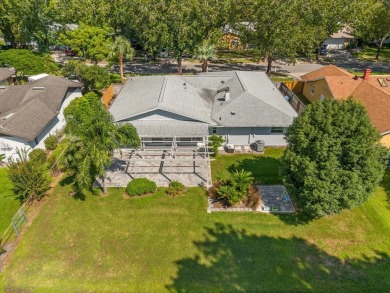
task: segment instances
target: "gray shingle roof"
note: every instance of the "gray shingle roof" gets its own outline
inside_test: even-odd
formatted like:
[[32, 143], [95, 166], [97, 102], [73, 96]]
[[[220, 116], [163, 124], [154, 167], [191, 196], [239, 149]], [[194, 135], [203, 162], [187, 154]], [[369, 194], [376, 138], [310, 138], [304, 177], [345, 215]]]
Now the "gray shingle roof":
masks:
[[[285, 127], [290, 126], [297, 114], [270, 80], [263, 72], [229, 71], [231, 72], [218, 72], [202, 74], [194, 76], [162, 76], [134, 77], [128, 81], [112, 105], [110, 111], [117, 122], [123, 121], [132, 117], [158, 109], [163, 110], [187, 117], [197, 121], [224, 126], [235, 127], [245, 126], [250, 127], [260, 126], [258, 127], [275, 126]], [[225, 91], [218, 93], [218, 90], [229, 87], [230, 100], [225, 101]]]
[[135, 126], [139, 135], [144, 136], [159, 136], [163, 137], [180, 136], [194, 136], [198, 135], [200, 136], [204, 136], [208, 135], [208, 124], [206, 123], [195, 122], [181, 121], [151, 121], [139, 120], [137, 121], [131, 121], [131, 124]]
[[66, 79], [61, 77], [53, 76], [49, 76], [39, 80], [22, 85], [17, 85], [9, 86], [4, 89], [0, 89], [0, 134], [19, 137], [30, 141], [34, 139], [52, 119], [56, 116], [61, 104], [66, 97], [69, 89], [82, 88], [81, 84]]
[[0, 68], [0, 82], [7, 80], [7, 79], [15, 74], [15, 70], [12, 68]]

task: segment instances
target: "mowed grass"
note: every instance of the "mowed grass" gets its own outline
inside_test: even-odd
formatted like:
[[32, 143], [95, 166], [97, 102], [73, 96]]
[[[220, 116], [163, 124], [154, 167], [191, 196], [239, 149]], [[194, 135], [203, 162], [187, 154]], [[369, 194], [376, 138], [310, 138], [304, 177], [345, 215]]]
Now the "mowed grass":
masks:
[[[356, 57], [364, 61], [375, 61], [375, 59], [377, 51], [377, 47], [368, 47], [366, 48], [360, 52], [357, 52], [353, 54]], [[390, 62], [390, 48], [386, 47], [383, 47], [381, 50], [378, 61]]]
[[[390, 172], [385, 181], [365, 205], [352, 211], [346, 211], [338, 215], [323, 218], [306, 224], [294, 225], [293, 216], [280, 216], [257, 213], [206, 213], [207, 203], [205, 192], [202, 188], [190, 188], [185, 194], [174, 198], [168, 197], [161, 188], [152, 196], [140, 198], [127, 198], [122, 189], [111, 188], [108, 196], [87, 195], [85, 200], [76, 200], [70, 195], [72, 178], [66, 178], [59, 184], [39, 215], [28, 229], [13, 258], [0, 279], [0, 283], [5, 291], [84, 292], [152, 292], [171, 291], [175, 292], [270, 291], [382, 292], [390, 290], [390, 212], [389, 208], [390, 188]], [[214, 173], [227, 174], [219, 170], [228, 167], [235, 161], [252, 170], [257, 170], [255, 176], [268, 183], [280, 182], [280, 178], [274, 179], [282, 150], [274, 149], [266, 152], [264, 156], [221, 156], [213, 163]], [[252, 165], [252, 160], [258, 163]]]
[[0, 168], [0, 237], [8, 226], [10, 225], [13, 216], [20, 206], [20, 202], [16, 197], [12, 189], [13, 188], [12, 183], [8, 177], [7, 168]]

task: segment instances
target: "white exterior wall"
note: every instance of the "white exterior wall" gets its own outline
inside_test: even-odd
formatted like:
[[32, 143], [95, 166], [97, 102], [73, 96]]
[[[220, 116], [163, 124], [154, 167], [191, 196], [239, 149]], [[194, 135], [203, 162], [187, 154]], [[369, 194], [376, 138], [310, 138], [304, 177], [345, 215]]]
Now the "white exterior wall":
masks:
[[345, 39], [341, 38], [339, 39], [327, 38], [323, 43], [329, 46], [327, 48], [330, 50], [334, 50], [345, 49], [345, 45], [350, 42], [350, 39]]
[[[67, 97], [62, 104], [60, 108], [59, 113], [43, 130], [37, 137], [38, 141], [38, 145], [33, 141], [27, 141], [24, 139], [16, 137], [0, 136], [0, 153], [5, 153], [7, 160], [9, 157], [16, 158], [16, 148], [20, 149], [25, 148], [31, 150], [36, 148], [40, 148], [45, 149], [44, 140], [50, 135], [55, 134], [59, 131], [63, 129], [66, 123], [64, 115], [64, 110], [69, 104], [74, 99], [82, 96], [81, 89], [77, 89]], [[10, 148], [9, 150], [5, 150], [6, 148]]]
[[[283, 134], [271, 134], [271, 127], [217, 127], [217, 135], [221, 135], [224, 139], [226, 143], [238, 145], [249, 145], [257, 140], [263, 140], [266, 146], [286, 146], [285, 135]], [[210, 128], [210, 136], [212, 133], [212, 128]]]
[[128, 121], [141, 120], [168, 120], [173, 121], [171, 120], [188, 121], [196, 121], [192, 119], [181, 115], [179, 115], [158, 109], [158, 110], [151, 111], [146, 113], [135, 116], [128, 119]]
[[0, 136], [0, 153], [7, 155], [5, 161], [7, 161], [9, 157], [10, 158], [17, 158], [16, 152], [16, 148], [21, 149], [25, 149], [30, 150], [33, 146], [33, 142], [29, 142], [21, 138], [15, 137], [4, 136]]

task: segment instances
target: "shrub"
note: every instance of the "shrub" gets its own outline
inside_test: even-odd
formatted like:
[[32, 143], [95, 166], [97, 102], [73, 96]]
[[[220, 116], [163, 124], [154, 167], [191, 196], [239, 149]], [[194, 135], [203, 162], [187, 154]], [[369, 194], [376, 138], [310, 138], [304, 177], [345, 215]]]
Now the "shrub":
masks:
[[34, 161], [39, 164], [43, 165], [46, 161], [46, 155], [44, 150], [39, 148], [37, 148], [30, 152], [29, 155], [30, 160]]
[[218, 153], [218, 149], [222, 144], [224, 141], [224, 139], [219, 135], [212, 135], [209, 139], [209, 145], [211, 148], [213, 152], [212, 156], [216, 156]]
[[126, 188], [126, 193], [131, 196], [143, 195], [144, 194], [153, 193], [155, 192], [157, 188], [156, 183], [146, 178], [136, 178], [129, 182]]
[[52, 135], [51, 135], [45, 139], [44, 142], [45, 146], [47, 150], [52, 150], [56, 149], [58, 142], [58, 140], [56, 136]]
[[236, 189], [235, 187], [227, 185], [222, 185], [224, 186], [219, 187], [216, 191], [220, 199], [226, 199], [228, 203], [232, 206], [236, 205], [236, 204], [240, 203], [245, 196], [245, 193], [242, 193], [237, 190]]
[[175, 196], [180, 194], [185, 190], [185, 186], [181, 183], [178, 181], [174, 181], [170, 182], [169, 186], [166, 190], [166, 193], [169, 195]]
[[25, 200], [30, 196], [35, 199], [39, 199], [43, 197], [46, 192], [50, 187], [50, 179], [48, 175], [45, 171], [42, 165], [38, 163], [34, 160], [27, 160], [27, 151], [24, 149], [21, 150], [17, 149], [16, 151], [19, 157], [17, 161], [12, 161], [10, 158], [8, 162], [9, 167], [8, 172], [9, 177], [12, 182], [14, 187], [14, 191], [18, 196], [21, 201]]

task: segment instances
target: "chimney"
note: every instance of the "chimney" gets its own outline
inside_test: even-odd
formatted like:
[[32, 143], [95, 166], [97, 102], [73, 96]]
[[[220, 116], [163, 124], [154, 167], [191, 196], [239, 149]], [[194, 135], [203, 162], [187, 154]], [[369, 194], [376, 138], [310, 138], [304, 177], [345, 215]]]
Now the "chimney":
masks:
[[369, 80], [371, 71], [371, 69], [366, 69], [364, 70], [363, 79], [365, 80]]
[[225, 94], [225, 101], [229, 101], [230, 97], [230, 93], [228, 90]]

